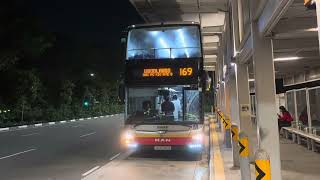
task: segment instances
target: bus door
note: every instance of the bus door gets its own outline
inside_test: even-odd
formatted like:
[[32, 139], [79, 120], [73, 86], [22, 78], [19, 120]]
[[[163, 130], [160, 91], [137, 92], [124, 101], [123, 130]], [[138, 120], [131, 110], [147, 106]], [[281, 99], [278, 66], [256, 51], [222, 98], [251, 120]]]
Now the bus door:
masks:
[[183, 89], [183, 117], [184, 121], [186, 121], [199, 122], [201, 118], [201, 103], [200, 105], [201, 100], [200, 91], [197, 89], [188, 87]]

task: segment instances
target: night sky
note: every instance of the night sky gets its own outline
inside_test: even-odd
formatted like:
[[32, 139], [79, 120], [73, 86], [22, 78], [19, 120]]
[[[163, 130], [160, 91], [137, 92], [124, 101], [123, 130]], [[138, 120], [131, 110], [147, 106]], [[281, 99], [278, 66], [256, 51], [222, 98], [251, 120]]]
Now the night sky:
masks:
[[28, 0], [28, 8], [31, 15], [37, 17], [43, 26], [47, 31], [52, 32], [56, 35], [57, 41], [53, 51], [52, 49], [48, 58], [29, 65], [36, 66], [43, 71], [49, 80], [54, 79], [58, 77], [63, 78], [75, 76], [81, 78], [83, 74], [93, 72], [102, 78], [108, 80], [114, 80], [118, 78], [122, 63], [120, 44], [121, 33], [127, 26], [132, 24], [143, 23], [142, 19], [128, 0], [94, 0], [90, 1], [68, 0], [45, 1], [41, 0]]
[[[45, 98], [48, 102], [57, 104], [61, 87], [64, 82], [69, 80], [76, 85], [75, 94], [78, 98], [82, 96], [84, 87], [88, 85], [88, 82], [92, 82], [91, 72], [95, 74], [95, 82], [108, 86], [113, 84], [120, 79], [120, 74], [123, 69], [122, 49], [120, 44], [122, 32], [130, 25], [144, 23], [142, 19], [136, 10], [128, 0], [85, 0], [55, 0], [51, 1], [35, 0], [5, 0], [3, 4], [14, 4], [14, 9], [10, 9], [11, 6], [1, 6], [9, 9], [8, 13], [0, 19], [6, 21], [11, 14], [17, 19], [11, 19], [6, 25], [16, 21], [19, 18], [29, 18], [32, 25], [23, 25], [32, 28], [34, 22], [40, 31], [51, 34], [56, 39], [53, 43], [53, 46], [40, 57], [25, 58], [19, 61], [8, 71], [0, 72], [0, 81], [7, 85], [0, 89], [0, 103], [13, 104], [12, 99], [16, 99], [21, 96], [16, 94], [20, 85], [17, 76], [19, 72], [32, 70], [40, 80], [44, 88]], [[17, 40], [22, 38], [13, 35]], [[0, 30], [0, 38], [4, 38], [1, 33]], [[23, 34], [23, 31], [16, 30]], [[0, 6], [0, 15], [2, 10]], [[6, 48], [6, 44], [2, 45]]]

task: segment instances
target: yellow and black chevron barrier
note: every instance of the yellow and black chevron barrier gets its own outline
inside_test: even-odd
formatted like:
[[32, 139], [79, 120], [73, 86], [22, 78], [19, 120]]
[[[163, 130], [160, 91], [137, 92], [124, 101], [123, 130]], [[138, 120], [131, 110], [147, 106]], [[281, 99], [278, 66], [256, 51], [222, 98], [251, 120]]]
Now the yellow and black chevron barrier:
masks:
[[231, 125], [231, 130], [232, 138], [233, 142], [238, 143], [239, 135], [238, 136], [239, 131], [238, 133], [239, 129], [238, 131], [238, 126], [234, 125]]
[[243, 131], [239, 133], [239, 155], [240, 163], [241, 179], [244, 180], [250, 180], [251, 178], [250, 164], [249, 159], [249, 142], [248, 137]]
[[224, 116], [222, 112], [218, 110], [217, 113], [219, 115], [220, 119], [224, 119]]
[[248, 136], [244, 136], [246, 135], [242, 136], [239, 139], [239, 148], [240, 146], [239, 153], [240, 157], [249, 157], [249, 143]]
[[223, 124], [225, 129], [231, 129], [231, 122], [229, 117], [227, 117], [223, 119]]
[[260, 150], [257, 151], [255, 155], [255, 170], [256, 180], [271, 180], [271, 172], [270, 159], [266, 151], [260, 149]]
[[232, 125], [231, 126], [231, 132], [232, 144], [233, 160], [233, 166], [236, 167], [240, 167], [239, 154], [239, 148], [238, 143], [239, 137], [238, 133], [239, 129], [238, 131], [238, 126], [234, 124]]

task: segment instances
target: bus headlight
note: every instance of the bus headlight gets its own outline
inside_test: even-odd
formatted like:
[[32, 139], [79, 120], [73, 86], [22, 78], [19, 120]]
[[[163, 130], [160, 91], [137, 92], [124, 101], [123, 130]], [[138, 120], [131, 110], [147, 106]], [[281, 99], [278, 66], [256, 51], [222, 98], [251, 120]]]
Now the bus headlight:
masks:
[[133, 142], [134, 140], [134, 136], [132, 132], [127, 131], [127, 133], [126, 131], [124, 135], [125, 143], [125, 144], [129, 144]]
[[137, 145], [135, 141], [135, 139], [134, 132], [130, 130], [126, 130], [122, 135], [122, 145], [124, 145], [124, 147], [128, 148], [132, 149], [130, 148], [135, 148]]
[[203, 140], [204, 136], [203, 133], [194, 133], [196, 134], [192, 135], [192, 142], [189, 144], [188, 145], [189, 149], [193, 151], [195, 150], [198, 151], [202, 150], [203, 144]]
[[198, 134], [194, 134], [192, 137], [192, 140], [195, 141], [199, 142], [203, 142], [203, 134], [201, 133], [196, 133]]
[[190, 144], [187, 146], [191, 149], [196, 150], [201, 150], [202, 148], [202, 144]]

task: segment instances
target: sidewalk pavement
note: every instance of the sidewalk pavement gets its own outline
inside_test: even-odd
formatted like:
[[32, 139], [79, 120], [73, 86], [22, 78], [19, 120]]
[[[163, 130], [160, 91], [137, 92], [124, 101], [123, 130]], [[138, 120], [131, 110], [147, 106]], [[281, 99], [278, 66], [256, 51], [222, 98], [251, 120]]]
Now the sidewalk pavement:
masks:
[[[320, 180], [320, 154], [312, 151], [308, 150], [305, 146], [296, 144], [289, 140], [280, 137], [280, 150], [281, 156], [282, 176], [282, 180]], [[234, 168], [232, 158], [232, 149], [225, 148], [223, 144], [223, 134], [217, 130], [219, 139], [220, 147], [224, 163], [224, 172], [226, 176], [226, 180], [240, 180], [241, 176], [239, 168]], [[251, 175], [252, 173], [251, 179], [254, 180], [255, 178], [255, 169], [253, 163], [251, 166]]]

